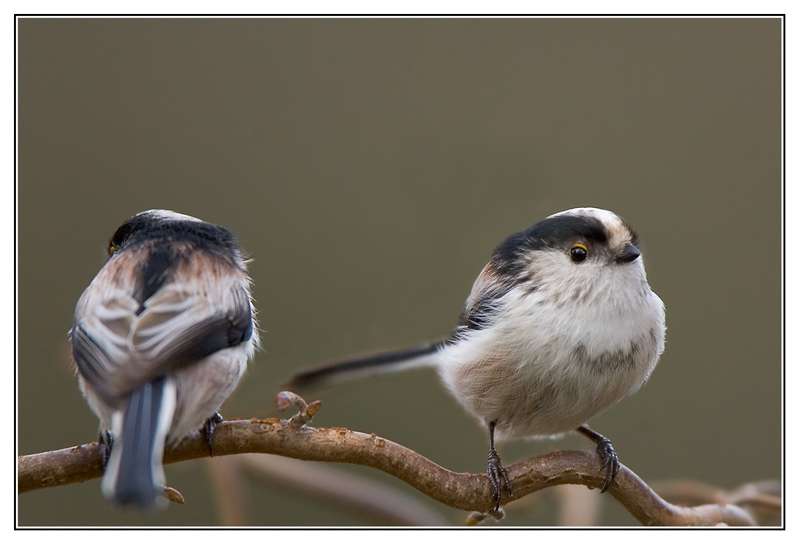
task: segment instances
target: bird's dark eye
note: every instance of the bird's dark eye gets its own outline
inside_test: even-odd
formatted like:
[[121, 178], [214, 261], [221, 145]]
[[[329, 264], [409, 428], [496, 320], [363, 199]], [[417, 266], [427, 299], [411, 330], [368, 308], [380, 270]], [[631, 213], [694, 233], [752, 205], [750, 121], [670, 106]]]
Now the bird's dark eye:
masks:
[[573, 262], [582, 262], [587, 258], [588, 254], [588, 250], [585, 245], [580, 243], [575, 243], [572, 247], [570, 251], [570, 256]]

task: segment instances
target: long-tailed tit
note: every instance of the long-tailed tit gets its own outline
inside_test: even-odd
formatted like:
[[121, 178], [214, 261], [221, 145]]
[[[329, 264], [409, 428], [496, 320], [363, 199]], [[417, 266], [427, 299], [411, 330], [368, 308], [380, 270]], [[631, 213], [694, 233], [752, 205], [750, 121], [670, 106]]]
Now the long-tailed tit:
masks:
[[124, 222], [112, 237], [108, 249], [108, 260], [77, 302], [71, 334], [72, 354], [78, 370], [80, 386], [89, 404], [100, 420], [101, 440], [109, 454], [102, 482], [103, 495], [117, 503], [149, 508], [165, 505], [162, 461], [165, 443], [176, 443], [202, 427], [211, 449], [214, 425], [221, 420], [217, 410], [233, 390], [259, 342], [243, 253], [234, 235], [225, 228], [164, 209], [141, 212]]
[[436, 366], [447, 389], [467, 410], [485, 423], [489, 431], [488, 475], [498, 509], [503, 490], [511, 494], [510, 481], [495, 448], [495, 439], [556, 436], [575, 429], [595, 441], [607, 475], [602, 492], [610, 486], [620, 465], [609, 440], [585, 426], [589, 420], [639, 389], [652, 372], [665, 345], [665, 310], [662, 302], [648, 285], [635, 231], [621, 218], [612, 212], [594, 208], [578, 208], [557, 213], [502, 241], [474, 283], [456, 328], [449, 338], [408, 349], [377, 354], [332, 364], [295, 375], [287, 387], [316, 386], [359, 375], [424, 365]]

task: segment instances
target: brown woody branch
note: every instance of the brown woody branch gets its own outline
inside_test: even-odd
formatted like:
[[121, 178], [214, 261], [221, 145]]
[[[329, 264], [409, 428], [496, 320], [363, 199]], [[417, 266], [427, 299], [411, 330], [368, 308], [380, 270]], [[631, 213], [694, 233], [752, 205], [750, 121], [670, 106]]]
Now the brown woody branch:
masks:
[[[380, 437], [343, 428], [315, 428], [305, 424], [319, 405], [311, 404], [290, 420], [269, 419], [233, 420], [220, 423], [215, 430], [214, 456], [248, 453], [266, 453], [304, 460], [349, 463], [373, 467], [397, 477], [434, 499], [449, 506], [466, 511], [491, 512], [493, 504], [489, 481], [484, 474], [457, 473], [447, 470], [410, 449]], [[633, 472], [622, 466], [608, 492], [644, 525], [752, 525], [756, 523], [746, 511], [734, 505], [703, 505], [695, 507], [675, 506], [663, 500]], [[504, 504], [547, 487], [564, 484], [576, 484], [594, 488], [602, 486], [605, 476], [594, 451], [557, 451], [507, 466], [514, 493], [513, 498], [503, 497]], [[65, 449], [18, 457], [18, 493], [81, 482], [101, 477], [103, 470], [99, 443], [92, 443]], [[172, 463], [209, 456], [205, 441], [198, 434], [165, 451], [164, 463]]]

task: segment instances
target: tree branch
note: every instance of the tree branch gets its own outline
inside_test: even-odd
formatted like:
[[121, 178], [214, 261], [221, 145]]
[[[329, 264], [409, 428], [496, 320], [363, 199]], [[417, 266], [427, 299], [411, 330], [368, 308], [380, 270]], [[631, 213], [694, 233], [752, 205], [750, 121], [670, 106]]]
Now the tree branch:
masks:
[[[270, 419], [232, 420], [220, 423], [215, 430], [214, 456], [248, 453], [266, 453], [304, 460], [347, 463], [369, 466], [395, 476], [432, 498], [456, 509], [486, 513], [494, 509], [489, 479], [483, 474], [457, 473], [445, 469], [410, 449], [380, 437], [343, 428], [315, 428], [305, 424], [320, 404], [302, 404], [300, 414], [288, 420]], [[754, 525], [755, 521], [746, 511], [734, 505], [703, 505], [695, 507], [680, 507], [664, 501], [632, 471], [622, 466], [608, 492], [644, 525]], [[547, 487], [564, 484], [574, 484], [597, 488], [602, 486], [605, 476], [594, 451], [555, 451], [507, 466], [515, 496], [502, 498], [505, 504]], [[18, 457], [18, 493], [82, 482], [102, 476], [103, 470], [99, 443], [91, 443], [70, 448]], [[164, 463], [168, 464], [208, 456], [208, 448], [199, 434], [165, 450]], [[299, 400], [292, 397], [285, 405]]]

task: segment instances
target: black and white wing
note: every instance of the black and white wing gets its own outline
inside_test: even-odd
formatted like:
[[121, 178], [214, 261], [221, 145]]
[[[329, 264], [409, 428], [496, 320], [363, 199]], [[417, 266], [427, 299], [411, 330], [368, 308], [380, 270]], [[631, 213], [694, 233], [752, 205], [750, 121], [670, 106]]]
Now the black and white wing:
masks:
[[[252, 308], [249, 295], [241, 284], [232, 283], [229, 287], [202, 292], [177, 284], [167, 284], [141, 304], [124, 290], [116, 290], [106, 294], [99, 304], [79, 305], [72, 332], [73, 353], [79, 372], [109, 406], [117, 407], [120, 399], [138, 387], [176, 369], [188, 365], [220, 350], [236, 346], [250, 339], [253, 334]], [[84, 297], [93, 297], [91, 285]]]

